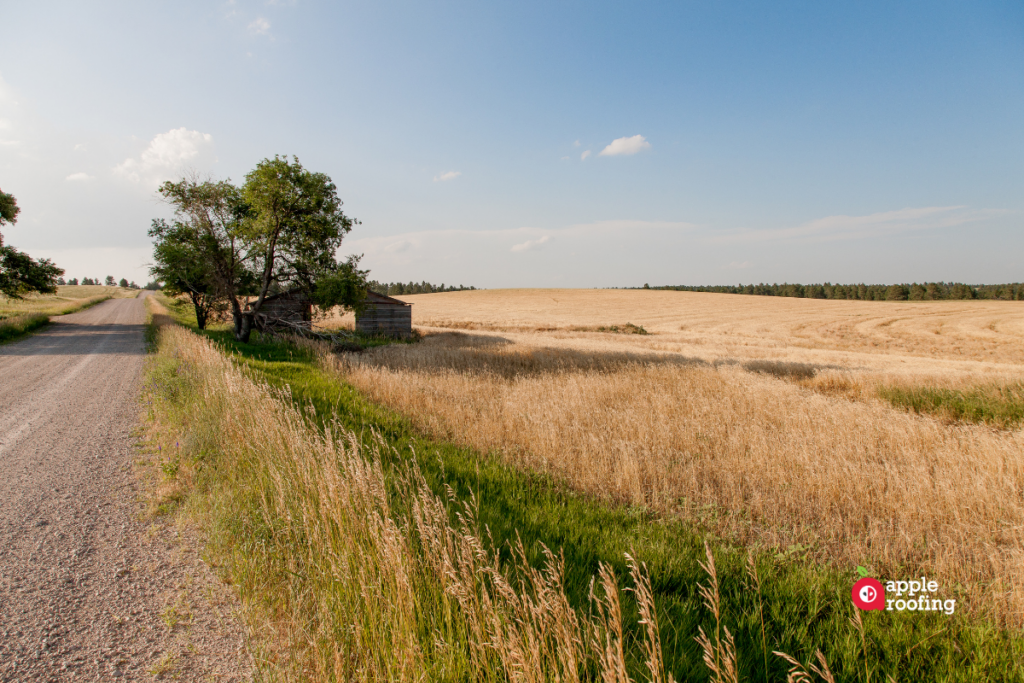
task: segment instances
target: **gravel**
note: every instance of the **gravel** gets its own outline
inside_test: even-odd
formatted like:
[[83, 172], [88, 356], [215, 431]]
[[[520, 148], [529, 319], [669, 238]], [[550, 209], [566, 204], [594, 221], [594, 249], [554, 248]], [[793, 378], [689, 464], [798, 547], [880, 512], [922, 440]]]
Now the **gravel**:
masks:
[[133, 434], [141, 420], [139, 397], [144, 359], [145, 304], [141, 298], [110, 300], [85, 311], [59, 318], [40, 333], [0, 349], [0, 681], [126, 681], [163, 679], [217, 681], [250, 680], [252, 667], [235, 595], [200, 558], [195, 536], [166, 522], [146, 521], [142, 514], [142, 484], [133, 472]]

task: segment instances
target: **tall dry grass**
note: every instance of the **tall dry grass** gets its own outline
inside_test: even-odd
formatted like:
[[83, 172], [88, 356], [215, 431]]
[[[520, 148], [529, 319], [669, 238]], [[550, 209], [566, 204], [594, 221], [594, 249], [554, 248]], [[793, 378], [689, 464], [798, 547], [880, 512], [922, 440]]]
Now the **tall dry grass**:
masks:
[[[531, 568], [520, 545], [504, 563], [476, 522], [474, 506], [438, 498], [429, 490], [414, 463], [399, 464], [382, 439], [368, 449], [354, 435], [335, 425], [320, 433], [288, 399], [244, 375], [208, 341], [171, 325], [160, 332], [160, 353], [149, 380], [160, 410], [180, 425], [182, 445], [172, 470], [202, 495], [192, 496], [194, 509], [207, 518], [248, 604], [258, 606], [264, 627], [283, 643], [279, 651], [263, 652], [265, 668], [271, 673], [290, 657], [293, 675], [314, 680], [395, 681], [577, 681], [593, 679], [628, 683], [618, 583], [610, 568], [603, 566], [593, 588], [591, 609], [586, 615], [571, 608], [562, 589], [562, 559], [551, 551], [542, 570]], [[651, 590], [643, 567], [630, 559], [632, 579], [641, 612], [651, 616], [645, 632], [649, 681], [666, 681]]]
[[516, 465], [552, 473], [581, 490], [695, 520], [741, 541], [783, 549], [799, 543], [818, 557], [842, 565], [870, 564], [880, 576], [900, 577], [923, 571], [960, 595], [963, 604], [1003, 624], [1024, 624], [1024, 439], [1020, 431], [998, 432], [982, 426], [948, 425], [895, 410], [876, 401], [848, 401], [733, 364], [717, 366], [681, 356], [598, 352], [517, 344], [497, 337], [449, 333], [430, 335], [420, 344], [385, 347], [359, 355], [321, 355], [322, 363], [374, 399], [405, 414], [430, 433], [484, 450], [496, 449]]

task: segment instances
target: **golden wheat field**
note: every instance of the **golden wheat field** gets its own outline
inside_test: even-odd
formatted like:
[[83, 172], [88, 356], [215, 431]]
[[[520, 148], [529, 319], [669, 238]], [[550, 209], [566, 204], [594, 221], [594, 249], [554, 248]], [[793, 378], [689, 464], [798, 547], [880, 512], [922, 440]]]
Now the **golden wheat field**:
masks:
[[322, 354], [323, 363], [373, 398], [401, 412], [429, 433], [498, 453], [510, 463], [547, 472], [586, 492], [691, 520], [745, 544], [785, 548], [799, 544], [817, 558], [843, 567], [867, 563], [884, 577], [923, 570], [956, 587], [969, 608], [1005, 624], [1024, 624], [1024, 438], [1019, 427], [1002, 429], [908, 413], [876, 398], [881, 386], [1017, 386], [1024, 381], [1024, 305], [1020, 302], [857, 302], [639, 290], [494, 290], [409, 296], [415, 325], [425, 335], [419, 344], [381, 347], [361, 354]]

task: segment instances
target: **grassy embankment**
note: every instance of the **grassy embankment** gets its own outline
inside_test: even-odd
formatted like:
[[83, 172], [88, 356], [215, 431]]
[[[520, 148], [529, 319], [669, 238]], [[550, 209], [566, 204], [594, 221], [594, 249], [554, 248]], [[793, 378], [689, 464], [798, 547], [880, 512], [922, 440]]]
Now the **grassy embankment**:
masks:
[[50, 323], [50, 317], [74, 313], [111, 298], [120, 298], [126, 296], [137, 296], [137, 290], [127, 290], [117, 287], [95, 286], [59, 286], [57, 294], [45, 295], [29, 295], [21, 299], [12, 299], [0, 296], [0, 343], [8, 342], [28, 334]]
[[[165, 335], [149, 378], [164, 433], [157, 430], [169, 495], [204, 521], [213, 538], [212, 550], [270, 632], [289, 647], [267, 649], [267, 656], [295, 655], [314, 677], [463, 679], [470, 677], [505, 679], [499, 671], [519, 668], [553, 681], [550, 664], [571, 655], [589, 663], [587, 672], [615, 671], [615, 620], [589, 610], [591, 579], [605, 567], [627, 577], [626, 551], [647, 564], [666, 670], [683, 680], [708, 678], [697, 630], [725, 639], [697, 588], [709, 584], [703, 541], [710, 540], [717, 566], [722, 624], [735, 636], [737, 665], [742, 680], [783, 680], [789, 665], [770, 653], [779, 649], [807, 662], [821, 648], [838, 680], [882, 680], [885, 673], [899, 680], [1014, 680], [1024, 651], [1020, 637], [954, 616], [866, 613], [860, 634], [848, 593], [856, 574], [829, 570], [805, 560], [800, 546], [783, 553], [754, 552], [757, 581], [747, 571], [747, 553], [733, 544], [641, 508], [607, 504], [574, 492], [551, 477], [506, 466], [495, 456], [425, 437], [400, 416], [369, 402], [350, 386], [322, 370], [311, 352], [285, 344], [236, 345], [225, 333], [207, 333], [250, 376], [291, 393], [277, 398], [218, 365], [220, 356], [186, 334]], [[632, 596], [622, 595], [624, 614], [623, 658], [637, 679], [659, 655], [650, 648]], [[520, 540], [529, 565], [544, 567], [544, 546], [564, 553], [564, 583], [527, 573], [525, 588], [499, 578], [526, 568], [507, 552]], [[494, 548], [503, 549], [503, 571], [490, 572]], [[476, 503], [465, 526], [456, 515], [470, 499]], [[711, 662], [722, 664], [723, 648], [711, 648]]]

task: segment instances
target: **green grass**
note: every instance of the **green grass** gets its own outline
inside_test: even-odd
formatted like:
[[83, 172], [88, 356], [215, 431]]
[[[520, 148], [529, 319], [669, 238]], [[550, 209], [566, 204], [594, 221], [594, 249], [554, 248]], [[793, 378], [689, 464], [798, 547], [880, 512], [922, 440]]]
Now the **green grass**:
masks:
[[0, 319], [0, 343], [4, 343], [16, 340], [33, 332], [49, 323], [49, 316], [44, 314], [37, 313], [33, 313], [4, 319]]
[[1024, 384], [1014, 384], [1006, 386], [997, 385], [960, 390], [926, 387], [904, 387], [894, 386], [878, 388], [878, 395], [896, 407], [921, 414], [928, 414], [952, 421], [982, 423], [1002, 428], [1012, 428], [1024, 421]]
[[[708, 673], [694, 639], [699, 626], [710, 632], [714, 622], [702, 605], [696, 586], [707, 579], [697, 562], [704, 559], [704, 541], [709, 541], [716, 557], [722, 589], [725, 625], [735, 634], [741, 681], [785, 681], [787, 666], [770, 652], [778, 649], [806, 662], [822, 649], [839, 681], [864, 681], [866, 666], [872, 680], [882, 681], [887, 673], [899, 681], [1024, 680], [1024, 638], [1018, 633], [997, 630], [959, 615], [952, 616], [864, 612], [867, 657], [850, 619], [854, 615], [849, 592], [857, 576], [853, 568], [841, 572], [806, 560], [801, 552], [777, 553], [765, 549], [755, 553], [763, 590], [759, 596], [745, 571], [746, 551], [684, 523], [656, 517], [644, 510], [608, 505], [579, 494], [551, 478], [505, 466], [497, 456], [423, 437], [402, 416], [368, 401], [351, 386], [320, 371], [309, 354], [283, 343], [237, 344], [226, 330], [205, 332], [239, 363], [275, 387], [288, 387], [295, 402], [316, 409], [308, 415], [314, 425], [332, 419], [366, 439], [374, 430], [396, 449], [398, 459], [416, 459], [433, 491], [443, 496], [448, 485], [461, 501], [476, 494], [481, 525], [486, 525], [499, 547], [522, 539], [532, 564], [542, 565], [542, 546], [562, 550], [566, 560], [565, 588], [574, 606], [586, 610], [590, 582], [601, 562], [612, 565], [621, 579], [626, 573], [624, 553], [629, 552], [648, 565], [655, 595], [667, 667], [678, 680], [708, 680]], [[625, 604], [629, 634], [638, 633], [635, 606]], [[766, 648], [762, 648], [758, 601], [763, 604]], [[641, 660], [631, 634], [628, 641], [635, 664]], [[185, 320], [186, 312], [175, 306], [175, 313]], [[638, 663], [633, 676], [643, 679]]]

